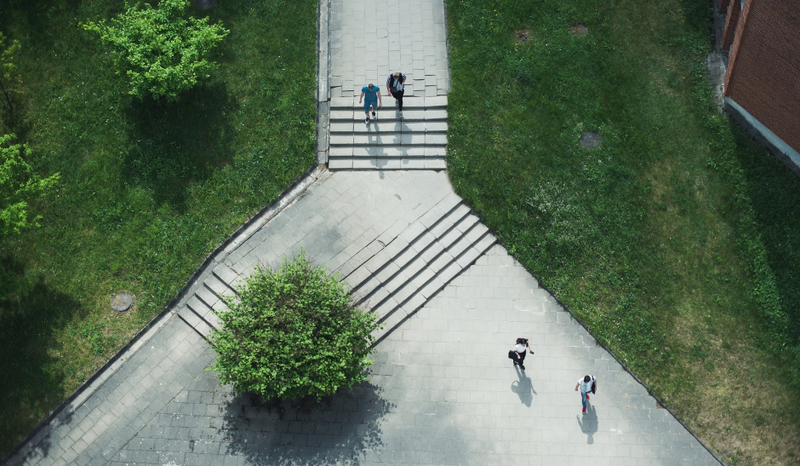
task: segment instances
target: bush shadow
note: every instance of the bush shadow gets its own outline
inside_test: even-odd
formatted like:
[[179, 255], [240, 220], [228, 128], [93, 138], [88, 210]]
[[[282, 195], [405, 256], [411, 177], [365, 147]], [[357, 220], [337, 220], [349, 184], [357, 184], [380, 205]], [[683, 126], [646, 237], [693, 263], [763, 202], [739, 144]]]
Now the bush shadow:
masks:
[[230, 95], [224, 83], [212, 82], [181, 94], [176, 102], [148, 99], [132, 99], [128, 111], [129, 118], [135, 126], [130, 136], [132, 144], [125, 157], [124, 174], [128, 178], [152, 191], [158, 204], [168, 203], [177, 212], [184, 212], [187, 192], [194, 183], [209, 178], [214, 171], [228, 164], [234, 155], [232, 147], [234, 136], [228, 115], [237, 109], [238, 105]]
[[[9, 256], [1, 256], [0, 261], [0, 349], [0, 371], [7, 376], [0, 378], [0, 396], [3, 401], [0, 405], [0, 452], [7, 452], [27, 434], [63, 400], [65, 387], [64, 360], [59, 357], [58, 346], [52, 335], [65, 326], [81, 308], [80, 303], [68, 295], [52, 289], [39, 277], [31, 279], [24, 265]], [[47, 453], [50, 443], [46, 440], [36, 445], [36, 450]]]
[[318, 403], [312, 397], [299, 402], [277, 401], [262, 402], [259, 398], [245, 395], [235, 398], [227, 407], [222, 426], [227, 444], [223, 451], [227, 454], [246, 457], [250, 464], [286, 465], [291, 464], [315, 464], [359, 465], [365, 451], [383, 446], [380, 420], [395, 407], [382, 398], [380, 388], [368, 383], [361, 383], [349, 390], [341, 390], [334, 395], [324, 398]]

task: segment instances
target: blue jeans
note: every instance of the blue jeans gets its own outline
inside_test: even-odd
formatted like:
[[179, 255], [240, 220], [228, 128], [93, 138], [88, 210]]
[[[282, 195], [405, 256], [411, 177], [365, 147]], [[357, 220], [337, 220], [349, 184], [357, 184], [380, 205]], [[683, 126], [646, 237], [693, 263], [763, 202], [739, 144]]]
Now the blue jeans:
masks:
[[581, 397], [582, 405], [585, 409], [587, 406], [587, 401], [588, 401], [587, 397], [590, 392], [585, 392], [587, 393], [581, 392]]

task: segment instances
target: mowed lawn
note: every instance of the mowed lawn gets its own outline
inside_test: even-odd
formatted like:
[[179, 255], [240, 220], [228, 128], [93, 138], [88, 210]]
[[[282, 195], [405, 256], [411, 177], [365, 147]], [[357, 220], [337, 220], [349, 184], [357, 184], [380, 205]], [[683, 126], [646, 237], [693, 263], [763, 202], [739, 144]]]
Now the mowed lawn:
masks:
[[[190, 14], [220, 22], [232, 32], [212, 54], [219, 67], [209, 80], [171, 104], [127, 97], [123, 79], [114, 73], [111, 56], [80, 24], [114, 16], [125, 8], [122, 0], [11, 0], [0, 4], [0, 32], [22, 44], [17, 62], [21, 88], [16, 121], [3, 123], [3, 133], [13, 132], [33, 150], [33, 163], [42, 177], [60, 171], [62, 181], [56, 191], [31, 207], [42, 218], [40, 228], [27, 231], [20, 238], [0, 240], [0, 373], [0, 456], [12, 447], [173, 299], [204, 258], [254, 213], [276, 199], [280, 192], [315, 163], [316, 0], [220, 1], [207, 12], [190, 7]], [[130, 292], [135, 298], [134, 310], [117, 316], [110, 309], [109, 300], [116, 292]]]
[[[800, 182], [766, 151], [758, 146], [715, 107], [705, 61], [711, 49], [710, 26], [711, 8], [708, 0], [447, 0], [452, 86], [449, 101], [448, 167], [455, 189], [475, 208], [508, 249], [616, 355], [727, 465], [800, 463], [800, 395], [798, 391], [798, 331], [800, 327]], [[583, 134], [594, 131], [602, 138], [599, 147], [584, 150], [579, 142]]]

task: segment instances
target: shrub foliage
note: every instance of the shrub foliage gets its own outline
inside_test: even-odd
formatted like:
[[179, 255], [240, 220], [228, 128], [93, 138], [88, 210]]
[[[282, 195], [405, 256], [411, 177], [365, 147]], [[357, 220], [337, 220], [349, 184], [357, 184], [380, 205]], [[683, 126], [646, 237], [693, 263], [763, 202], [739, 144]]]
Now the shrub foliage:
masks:
[[325, 269], [312, 266], [302, 254], [293, 260], [285, 262], [277, 273], [260, 266], [237, 290], [239, 296], [228, 300], [230, 311], [221, 312], [222, 330], [213, 333], [211, 341], [218, 357], [211, 369], [219, 372], [222, 383], [232, 384], [236, 392], [258, 394], [264, 399], [296, 399], [309, 396], [319, 398], [366, 380], [365, 368], [373, 363], [368, 358], [374, 338], [370, 333], [378, 327], [373, 313], [364, 311], [355, 305], [349, 293], [335, 275], [329, 276]]
[[24, 144], [10, 144], [15, 138], [15, 134], [0, 135], [0, 237], [8, 235], [18, 235], [26, 228], [37, 225], [41, 217], [37, 216], [32, 218], [29, 214], [29, 201], [42, 195], [53, 188], [59, 182], [59, 173], [43, 179], [38, 176], [26, 159], [31, 157], [31, 149]]
[[186, 16], [185, 11], [190, 2], [186, 0], [161, 0], [157, 9], [145, 3], [143, 7], [132, 6], [116, 18], [112, 19], [111, 24], [90, 22], [85, 25], [85, 29], [96, 32], [100, 37], [101, 41], [112, 46], [115, 52], [115, 63], [121, 73], [125, 73], [130, 81], [129, 94], [142, 98], [148, 95], [159, 98], [175, 99], [180, 93], [193, 87], [202, 79], [208, 78], [215, 64], [206, 58], [209, 53], [229, 32], [219, 24], [208, 24], [208, 18], [198, 19]]

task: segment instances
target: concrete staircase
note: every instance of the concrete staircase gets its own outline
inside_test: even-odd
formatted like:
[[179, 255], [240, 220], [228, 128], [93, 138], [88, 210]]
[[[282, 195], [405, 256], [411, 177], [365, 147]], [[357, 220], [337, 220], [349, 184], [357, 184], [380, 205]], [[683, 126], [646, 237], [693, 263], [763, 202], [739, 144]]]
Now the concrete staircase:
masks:
[[178, 312], [178, 316], [206, 339], [213, 329], [221, 329], [221, 321], [215, 312], [226, 311], [228, 308], [221, 296], [234, 296], [235, 292], [232, 286], [238, 277], [232, 270], [223, 265], [215, 267], [210, 274], [206, 276], [199, 287]]
[[[344, 260], [334, 271], [352, 287], [356, 302], [376, 313], [384, 328], [373, 334], [379, 342], [496, 243], [496, 239], [455, 193], [451, 193], [439, 200], [432, 208], [415, 218], [398, 220], [396, 224], [388, 226], [380, 235], [371, 239], [356, 253]], [[177, 315], [206, 339], [213, 328], [220, 329], [220, 318], [214, 313], [228, 309], [222, 297], [235, 295], [234, 287], [241, 276], [223, 263], [219, 263], [202, 279], [202, 283], [179, 311]]]
[[378, 118], [365, 125], [363, 107], [356, 96], [352, 98], [331, 98], [328, 167], [331, 171], [342, 170], [446, 170], [445, 155], [447, 140], [447, 96], [423, 97], [404, 97], [404, 117], [400, 119], [394, 99], [390, 96], [383, 96], [384, 107], [378, 111]]
[[342, 278], [352, 286], [357, 302], [376, 313], [379, 321], [385, 326], [374, 334], [378, 342], [384, 338], [496, 243], [496, 239], [456, 194], [451, 194], [444, 198], [415, 222], [392, 238], [378, 238], [361, 253], [355, 255], [337, 270]]

